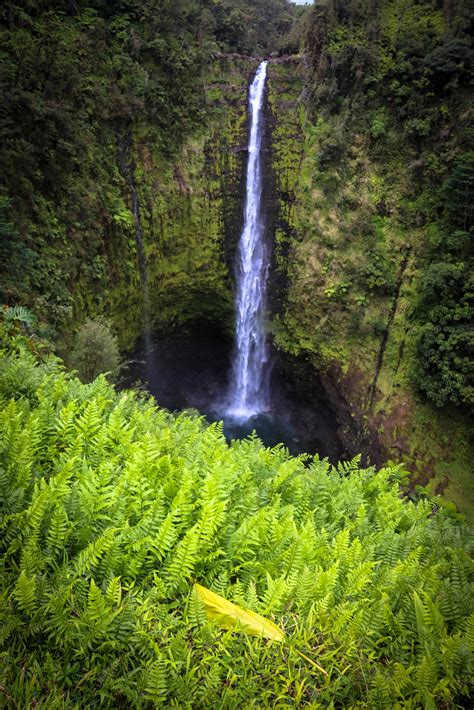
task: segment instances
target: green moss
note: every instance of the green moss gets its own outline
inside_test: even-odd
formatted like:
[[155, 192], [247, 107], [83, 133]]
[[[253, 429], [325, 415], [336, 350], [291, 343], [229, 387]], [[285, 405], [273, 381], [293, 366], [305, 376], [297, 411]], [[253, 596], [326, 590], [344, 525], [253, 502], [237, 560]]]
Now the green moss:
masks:
[[[336, 366], [341, 374], [338, 387], [362, 416], [370, 401], [368, 394], [375, 380], [375, 401], [367, 419], [378, 433], [385, 457], [401, 460], [412, 472], [420, 471], [432, 492], [443, 482], [443, 494], [456, 503], [461, 511], [472, 516], [474, 496], [469, 461], [474, 455], [467, 434], [469, 424], [460, 414], [446, 415], [413, 396], [410, 372], [415, 355], [416, 337], [412, 316], [425, 264], [424, 250], [428, 233], [435, 241], [439, 230], [419, 226], [420, 216], [432, 210], [435, 202], [430, 189], [419, 191], [414, 181], [417, 174], [406, 170], [411, 148], [386, 114], [383, 142], [374, 143], [370, 131], [375, 116], [362, 116], [357, 127], [354, 116], [342, 111], [330, 116], [309, 119], [300, 101], [301, 75], [294, 64], [270, 66], [269, 81], [270, 100], [275, 122], [273, 133], [273, 168], [277, 177], [278, 227], [276, 234], [276, 266], [287, 286], [281, 309], [274, 317], [272, 331], [276, 346], [292, 354], [311, 352], [314, 366], [323, 370]], [[397, 292], [400, 271], [407, 245], [411, 251]], [[381, 342], [385, 341], [381, 369], [377, 372]]]
[[[128, 145], [125, 150], [125, 166], [133, 164], [133, 179], [137, 190], [146, 270], [149, 305], [148, 321], [155, 329], [166, 329], [196, 316], [201, 304], [208, 317], [227, 321], [232, 310], [232, 289], [224, 249], [225, 241], [238, 230], [240, 211], [239, 184], [243, 168], [240, 147], [245, 139], [248, 62], [217, 62], [210, 70], [218, 73], [222, 88], [207, 90], [208, 120], [185, 141], [178, 153], [170, 159], [153, 140], [148, 122], [137, 120], [130, 135], [118, 134]], [[96, 252], [92, 241], [88, 240], [89, 253], [66, 290], [57, 289], [58, 313], [54, 316], [49, 290], [45, 288], [41, 300], [32, 305], [39, 315], [49, 321], [53, 318], [63, 344], [63, 349], [67, 349], [71, 331], [89, 315], [105, 314], [113, 322], [122, 348], [128, 349], [144, 328], [145, 318], [144, 288], [140, 273], [129, 177], [117, 169], [115, 137], [110, 132], [101, 146], [96, 147], [96, 164], [105, 166], [90, 196], [93, 206]], [[81, 240], [67, 242], [67, 258], [73, 261], [81, 258]], [[56, 212], [54, 217], [59, 235], [70, 228], [70, 216]], [[108, 210], [99, 212], [97, 207], [102, 192], [106, 197]], [[51, 217], [35, 229], [53, 232]], [[54, 271], [49, 269], [50, 286], [54, 286]], [[59, 271], [65, 267], [58, 264]]]

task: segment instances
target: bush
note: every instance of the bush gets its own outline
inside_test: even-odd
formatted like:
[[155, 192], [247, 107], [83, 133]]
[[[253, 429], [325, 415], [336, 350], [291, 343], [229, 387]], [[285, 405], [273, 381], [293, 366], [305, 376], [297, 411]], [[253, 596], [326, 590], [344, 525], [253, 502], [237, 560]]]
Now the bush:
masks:
[[462, 75], [463, 71], [468, 68], [472, 58], [472, 51], [470, 41], [466, 38], [458, 38], [456, 37], [437, 47], [424, 58], [424, 63], [434, 74], [447, 75], [452, 75], [458, 73]]
[[370, 133], [373, 138], [379, 138], [386, 135], [388, 119], [386, 109], [384, 108], [377, 110], [373, 116], [370, 128]]
[[446, 229], [439, 240], [438, 259], [445, 252], [445, 261], [435, 261], [426, 269], [421, 281], [421, 286], [415, 313], [419, 323], [416, 353], [417, 357], [413, 370], [415, 386], [424, 393], [439, 407], [451, 404], [464, 407], [472, 412], [474, 405], [474, 329], [472, 321], [472, 302], [474, 291], [474, 279], [472, 271], [472, 261], [467, 254], [469, 246], [467, 232]]
[[449, 403], [465, 407], [467, 411], [474, 411], [474, 329], [470, 325], [444, 319], [439, 323], [428, 323], [421, 327], [417, 343], [417, 358], [415, 373], [415, 384], [422, 391], [440, 408]]
[[80, 378], [83, 382], [88, 383], [95, 379], [100, 374], [106, 373], [113, 381], [117, 378], [122, 365], [116, 337], [112, 334], [108, 325], [105, 321], [99, 319], [91, 320], [86, 321], [77, 333], [73, 350], [70, 357], [72, 367], [77, 370]]
[[[406, 474], [397, 468], [360, 469], [357, 460], [335, 468], [317, 458], [290, 457], [282, 446], [266, 450], [256, 437], [227, 446], [219, 425], [205, 427], [201, 419], [184, 415], [175, 418], [129, 391], [117, 394], [103, 377], [86, 386], [60, 369], [44, 371], [38, 364], [29, 395], [17, 395], [10, 385], [24, 352], [4, 357], [10, 373], [7, 393], [0, 382], [0, 496], [2, 593], [0, 597], [0, 696], [12, 707], [193, 707], [197, 708], [304, 707], [466, 707], [473, 667], [468, 647], [473, 633], [471, 573], [467, 533], [454, 515], [429, 500], [409, 501], [400, 496], [399, 480]], [[289, 637], [285, 646], [241, 633], [223, 632], [208, 622], [191, 590], [195, 580], [239, 605], [274, 619]], [[35, 366], [28, 354], [28, 369]]]
[[469, 230], [474, 221], [474, 150], [460, 155], [455, 161], [449, 177], [445, 182], [443, 188], [447, 218], [452, 225], [459, 227], [465, 231]]

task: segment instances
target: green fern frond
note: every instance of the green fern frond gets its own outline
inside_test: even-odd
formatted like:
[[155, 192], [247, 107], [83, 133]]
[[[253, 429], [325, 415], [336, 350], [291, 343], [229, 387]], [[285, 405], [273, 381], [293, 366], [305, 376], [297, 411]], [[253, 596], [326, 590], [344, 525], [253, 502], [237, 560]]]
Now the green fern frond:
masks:
[[13, 594], [18, 606], [22, 611], [31, 616], [35, 612], [37, 607], [36, 598], [36, 580], [35, 576], [29, 578], [23, 570], [18, 578], [14, 588]]
[[168, 689], [166, 665], [163, 658], [160, 657], [149, 666], [148, 666], [144, 672], [145, 690], [146, 698], [159, 706], [164, 704], [168, 693]]
[[75, 573], [78, 577], [91, 571], [93, 567], [97, 564], [102, 556], [111, 548], [114, 543], [114, 537], [117, 531], [115, 528], [108, 528], [104, 533], [91, 543], [79, 553], [74, 566]]
[[32, 326], [37, 320], [35, 314], [27, 308], [23, 306], [11, 306], [3, 309], [2, 313], [3, 317], [6, 322], [11, 322], [15, 320], [19, 321], [23, 323], [28, 326]]

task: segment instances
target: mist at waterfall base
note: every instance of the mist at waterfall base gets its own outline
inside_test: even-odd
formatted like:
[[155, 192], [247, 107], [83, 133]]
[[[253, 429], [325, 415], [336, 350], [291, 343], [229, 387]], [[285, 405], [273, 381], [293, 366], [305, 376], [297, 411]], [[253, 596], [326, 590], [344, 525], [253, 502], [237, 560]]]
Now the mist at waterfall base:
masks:
[[271, 374], [269, 410], [246, 421], [237, 420], [226, 413], [233, 348], [232, 339], [217, 325], [203, 321], [182, 326], [168, 334], [151, 333], [151, 348], [142, 339], [130, 356], [124, 386], [133, 386], [140, 382], [154, 397], [158, 405], [174, 412], [190, 409], [197, 410], [210, 422], [223, 421], [225, 435], [228, 441], [244, 438], [254, 431], [266, 446], [283, 443], [292, 454], [316, 453], [334, 462], [346, 456], [338, 437], [338, 424], [335, 413], [321, 391], [308, 390], [303, 393], [296, 386], [291, 372], [280, 363], [276, 352], [272, 357], [274, 363]]

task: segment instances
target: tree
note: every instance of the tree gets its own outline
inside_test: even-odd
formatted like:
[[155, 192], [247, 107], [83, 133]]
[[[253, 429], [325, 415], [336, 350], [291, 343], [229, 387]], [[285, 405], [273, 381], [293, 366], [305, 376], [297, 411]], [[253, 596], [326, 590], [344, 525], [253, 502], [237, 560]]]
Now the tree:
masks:
[[81, 327], [77, 333], [73, 350], [71, 354], [71, 364], [78, 372], [80, 378], [84, 383], [89, 383], [102, 373], [108, 374], [111, 380], [115, 380], [118, 375], [122, 365], [116, 337], [112, 334], [107, 323], [101, 319], [88, 319]]

